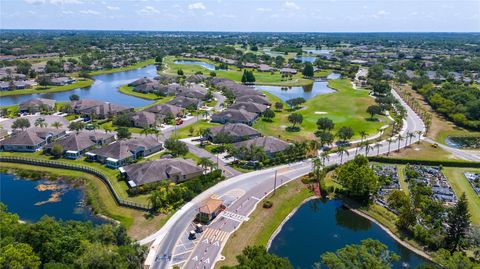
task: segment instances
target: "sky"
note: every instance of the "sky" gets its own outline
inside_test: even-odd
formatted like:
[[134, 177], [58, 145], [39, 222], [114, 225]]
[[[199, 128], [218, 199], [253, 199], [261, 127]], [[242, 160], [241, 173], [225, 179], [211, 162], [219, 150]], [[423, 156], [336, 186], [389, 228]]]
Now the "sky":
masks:
[[0, 29], [77, 29], [100, 30], [141, 30], [164, 31], [217, 31], [266, 32], [480, 32], [480, 0], [304, 0], [194, 0], [190, 1], [184, 0], [175, 1], [169, 0], [0, 0]]

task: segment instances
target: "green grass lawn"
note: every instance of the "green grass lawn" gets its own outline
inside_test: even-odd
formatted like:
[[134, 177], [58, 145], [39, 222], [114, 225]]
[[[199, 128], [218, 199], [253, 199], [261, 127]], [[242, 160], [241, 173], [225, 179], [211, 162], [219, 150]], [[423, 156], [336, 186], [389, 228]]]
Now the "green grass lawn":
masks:
[[162, 99], [162, 97], [157, 95], [153, 93], [145, 93], [137, 92], [133, 91], [133, 87], [128, 86], [128, 84], [127, 84], [120, 86], [118, 89], [121, 93], [132, 96], [144, 99], [151, 100], [155, 100]]
[[[313, 81], [309, 79], [304, 79], [300, 73], [294, 76], [292, 80], [288, 80], [282, 79], [281, 75], [278, 71], [273, 74], [269, 72], [260, 72], [254, 71], [254, 75], [256, 79], [256, 84], [263, 85], [295, 86], [309, 85], [313, 83]], [[164, 68], [163, 73], [176, 75], [178, 69], [182, 69], [187, 76], [192, 75], [198, 72], [202, 72], [207, 76], [211, 71], [201, 66], [193, 65], [177, 64], [173, 63], [177, 60], [182, 60], [201, 61], [216, 65], [219, 65], [211, 60], [191, 58], [175, 58], [171, 56], [164, 57]], [[227, 78], [236, 81], [240, 83], [243, 72], [244, 71], [234, 66], [229, 66], [230, 70], [215, 70], [216, 76]]]
[[479, 173], [480, 169], [466, 168], [459, 168], [445, 167], [442, 171], [445, 175], [449, 181], [456, 195], [459, 196], [465, 192], [468, 202], [469, 210], [471, 215], [471, 219], [473, 224], [480, 225], [480, 198], [475, 192], [471, 185], [465, 177], [463, 172], [474, 172]]
[[101, 172], [105, 174], [108, 178], [113, 187], [116, 191], [120, 198], [125, 200], [144, 204], [148, 203], [146, 195], [141, 195], [133, 197], [129, 197], [126, 191], [128, 187], [125, 180], [118, 178], [119, 173], [119, 169], [112, 169], [108, 168], [104, 165], [97, 162], [91, 162], [85, 161], [85, 158], [81, 158], [76, 160], [64, 159], [65, 158], [57, 159], [52, 159], [50, 156], [44, 155], [39, 151], [34, 153], [18, 152], [0, 152], [0, 156], [17, 156], [35, 159], [46, 160], [52, 160], [65, 163], [76, 165], [82, 165], [90, 167], [96, 169]]
[[0, 91], [0, 97], [16, 95], [23, 95], [41, 93], [47, 93], [67, 91], [72, 90], [78, 88], [83, 88], [91, 86], [93, 84], [93, 80], [89, 79], [82, 79], [70, 84], [61, 86], [49, 86], [45, 87], [41, 86], [36, 86], [32, 88], [28, 89], [15, 90], [7, 91]]
[[200, 134], [200, 130], [212, 127], [221, 125], [222, 124], [215, 123], [211, 123], [204, 120], [200, 120], [188, 126], [182, 127], [184, 128], [177, 129], [175, 137], [179, 139], [181, 139], [191, 137], [190, 133], [190, 129], [193, 128], [194, 129], [193, 136], [199, 136]]
[[93, 76], [96, 75], [106, 74], [118, 72], [127, 71], [136, 69], [144, 67], [148, 65], [156, 64], [154, 59], [147, 59], [149, 60], [142, 61], [135, 64], [123, 67], [118, 68], [106, 69], [90, 72], [89, 74]]
[[[329, 80], [329, 86], [338, 91], [328, 94], [318, 95], [305, 103], [301, 109], [295, 112], [303, 114], [303, 121], [300, 132], [288, 132], [284, 129], [291, 125], [288, 121], [288, 117], [291, 113], [285, 110], [279, 113], [277, 111], [273, 122], [265, 122], [260, 119], [253, 126], [265, 135], [274, 136], [289, 140], [298, 141], [315, 138], [314, 133], [317, 129], [316, 122], [320, 117], [327, 117], [334, 121], [335, 125], [334, 133], [343, 126], [352, 127], [355, 133], [354, 139], [360, 138], [359, 132], [363, 130], [370, 135], [376, 134], [383, 125], [388, 125], [390, 122], [386, 116], [376, 116], [376, 121], [369, 120], [370, 116], [366, 111], [367, 107], [375, 103], [374, 99], [368, 96], [368, 91], [353, 89], [349, 80], [345, 79]], [[272, 103], [279, 102], [280, 99], [269, 94], [266, 94]], [[314, 112], [327, 112], [327, 114], [320, 115]]]

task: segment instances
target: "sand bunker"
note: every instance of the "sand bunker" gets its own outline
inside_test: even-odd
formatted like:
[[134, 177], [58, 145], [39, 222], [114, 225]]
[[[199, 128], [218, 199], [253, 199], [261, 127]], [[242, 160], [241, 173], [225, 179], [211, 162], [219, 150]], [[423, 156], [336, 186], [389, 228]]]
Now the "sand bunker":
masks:
[[328, 112], [316, 111], [315, 114], [320, 115], [328, 114]]

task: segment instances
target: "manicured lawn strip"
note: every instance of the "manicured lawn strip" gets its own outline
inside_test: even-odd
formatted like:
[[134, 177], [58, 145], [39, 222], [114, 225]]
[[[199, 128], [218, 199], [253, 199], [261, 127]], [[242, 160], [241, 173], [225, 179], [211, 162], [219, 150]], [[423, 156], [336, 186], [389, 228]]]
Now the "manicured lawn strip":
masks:
[[14, 152], [0, 152], [0, 156], [16, 156], [34, 159], [45, 160], [51, 160], [64, 163], [76, 165], [81, 165], [90, 167], [99, 171], [106, 175], [115, 190], [121, 199], [133, 202], [144, 204], [148, 204], [147, 196], [141, 195], [133, 197], [129, 197], [126, 191], [128, 187], [125, 181], [118, 178], [119, 173], [118, 169], [111, 169], [99, 163], [95, 162], [86, 162], [84, 157], [77, 160], [61, 159], [53, 159], [49, 156], [41, 154], [41, 152], [39, 151], [34, 153]]
[[17, 95], [22, 95], [42, 93], [49, 93], [67, 91], [72, 90], [78, 88], [83, 88], [91, 86], [93, 84], [93, 80], [89, 79], [82, 79], [70, 84], [65, 85], [61, 86], [49, 86], [45, 87], [41, 86], [36, 86], [32, 88], [28, 89], [17, 90], [5, 91], [0, 91], [0, 97], [10, 96]]
[[140, 111], [155, 105], [162, 104], [163, 104], [169, 101], [175, 97], [173, 96], [168, 96], [164, 97], [161, 97], [163, 98], [159, 99], [152, 103], [141, 107], [137, 107], [136, 106], [135, 111]]
[[12, 163], [1, 163], [0, 167], [31, 171], [48, 172], [46, 173], [60, 177], [66, 176], [86, 179], [85, 180], [85, 190], [90, 204], [95, 213], [103, 215], [121, 222], [127, 229], [129, 235], [138, 240], [161, 228], [171, 215], [160, 215], [147, 218], [144, 216], [145, 212], [119, 206], [116, 203], [105, 184], [99, 179], [92, 175], [78, 171], [28, 165]]
[[[301, 109], [295, 112], [303, 115], [303, 121], [300, 132], [288, 132], [284, 129], [291, 125], [288, 121], [288, 116], [292, 112], [285, 111], [277, 113], [272, 123], [265, 122], [258, 120], [253, 126], [265, 135], [269, 135], [289, 140], [298, 141], [309, 139], [315, 139], [314, 133], [317, 129], [316, 122], [319, 118], [324, 117], [332, 119], [335, 123], [334, 134], [340, 127], [347, 126], [353, 128], [355, 135], [352, 139], [360, 139], [359, 131], [365, 130], [370, 136], [376, 134], [382, 126], [391, 123], [386, 116], [375, 116], [379, 121], [372, 121], [368, 120], [370, 116], [366, 111], [368, 106], [375, 104], [374, 99], [368, 96], [368, 92], [364, 90], [356, 90], [352, 88], [349, 80], [345, 79], [329, 80], [329, 86], [338, 91], [328, 94], [319, 95], [309, 100], [303, 104]], [[315, 114], [315, 112], [327, 112], [327, 114]], [[270, 99], [273, 103], [279, 99]], [[266, 95], [270, 98], [272, 95]]]
[[[446, 151], [439, 147], [434, 147], [431, 143], [421, 141], [419, 144], [415, 143], [406, 148], [400, 150], [400, 152], [396, 152], [398, 142], [393, 142], [391, 145], [391, 153], [386, 157], [402, 159], [432, 160], [453, 160], [458, 159], [452, 154]], [[406, 141], [402, 141], [401, 143], [402, 147]]]
[[[254, 71], [254, 75], [256, 79], [256, 84], [261, 85], [297, 86], [308, 85], [313, 84], [313, 81], [309, 79], [304, 79], [300, 73], [294, 75], [292, 80], [284, 80], [279, 72], [272, 74], [269, 72], [260, 72]], [[163, 73], [175, 75], [177, 74], [178, 69], [182, 69], [186, 76], [192, 75], [198, 72], [201, 72], [207, 75], [212, 71], [197, 65], [177, 64], [173, 63], [177, 60], [201, 61], [217, 65], [219, 64], [209, 60], [192, 58], [176, 58], [169, 56], [164, 58], [164, 67]], [[244, 71], [234, 66], [229, 66], [230, 70], [215, 70], [217, 77], [224, 77], [236, 81], [240, 83], [243, 72]]]
[[123, 67], [118, 68], [106, 69], [90, 72], [89, 74], [93, 76], [96, 75], [106, 74], [113, 73], [117, 72], [128, 71], [144, 67], [148, 65], [156, 64], [154, 59], [147, 59], [149, 60], [142, 61], [135, 64]]
[[176, 134], [173, 135], [177, 138], [180, 139], [191, 137], [189, 129], [194, 128], [193, 136], [200, 136], [200, 133], [199, 133], [201, 129], [206, 129], [212, 127], [221, 125], [222, 124], [208, 122], [204, 120], [201, 120], [189, 125], [176, 130]]
[[275, 196], [269, 195], [267, 199], [273, 202], [273, 207], [269, 209], [262, 208], [262, 200], [257, 206], [250, 216], [248, 221], [242, 223], [238, 230], [231, 235], [224, 248], [222, 254], [227, 260], [221, 261], [216, 264], [215, 269], [225, 265], [231, 265], [236, 264], [236, 256], [240, 254], [245, 247], [251, 245], [267, 245], [268, 241], [277, 228], [290, 213], [301, 204], [304, 200], [312, 195], [312, 194], [299, 179], [288, 183], [277, 190]]
[[[120, 127], [116, 126], [114, 126], [112, 125], [112, 121], [109, 121], [102, 124], [101, 124], [99, 129], [102, 129], [107, 128], [113, 131], [114, 130]], [[139, 134], [141, 133], [143, 129], [141, 128], [133, 127], [129, 127], [128, 129], [131, 133], [135, 133]]]
[[465, 193], [468, 201], [469, 211], [471, 215], [471, 219], [473, 224], [480, 225], [480, 198], [474, 190], [464, 175], [464, 172], [473, 172], [480, 173], [480, 169], [466, 168], [461, 168], [445, 167], [442, 171], [445, 175], [449, 181], [455, 193], [458, 197]]
[[118, 89], [121, 93], [132, 96], [144, 99], [151, 100], [155, 100], [163, 98], [153, 93], [145, 93], [137, 92], [133, 91], [133, 87], [131, 87], [126, 84], [121, 86]]
[[409, 195], [408, 183], [406, 181], [405, 169], [405, 165], [397, 165], [397, 170], [399, 181], [399, 183], [403, 191], [408, 195]]

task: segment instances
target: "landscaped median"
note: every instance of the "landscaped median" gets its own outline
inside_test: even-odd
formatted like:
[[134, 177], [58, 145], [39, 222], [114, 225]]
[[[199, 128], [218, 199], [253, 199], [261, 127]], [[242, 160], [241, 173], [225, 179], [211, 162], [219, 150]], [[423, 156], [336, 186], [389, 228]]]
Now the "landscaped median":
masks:
[[81, 78], [83, 79], [79, 79], [75, 82], [70, 84], [59, 86], [45, 86], [47, 87], [40, 86], [36, 86], [32, 88], [26, 89], [6, 91], [0, 91], [0, 97], [10, 96], [17, 95], [38, 94], [39, 93], [51, 93], [56, 92], [69, 91], [78, 88], [84, 88], [88, 87], [92, 85], [94, 81], [91, 79]]
[[155, 60], [153, 59], [150, 59], [136, 63], [132, 65], [127, 66], [118, 68], [104, 69], [96, 71], [95, 71], [88, 73], [92, 76], [106, 74], [113, 73], [117, 72], [128, 71], [144, 67], [150, 65], [155, 64]]

